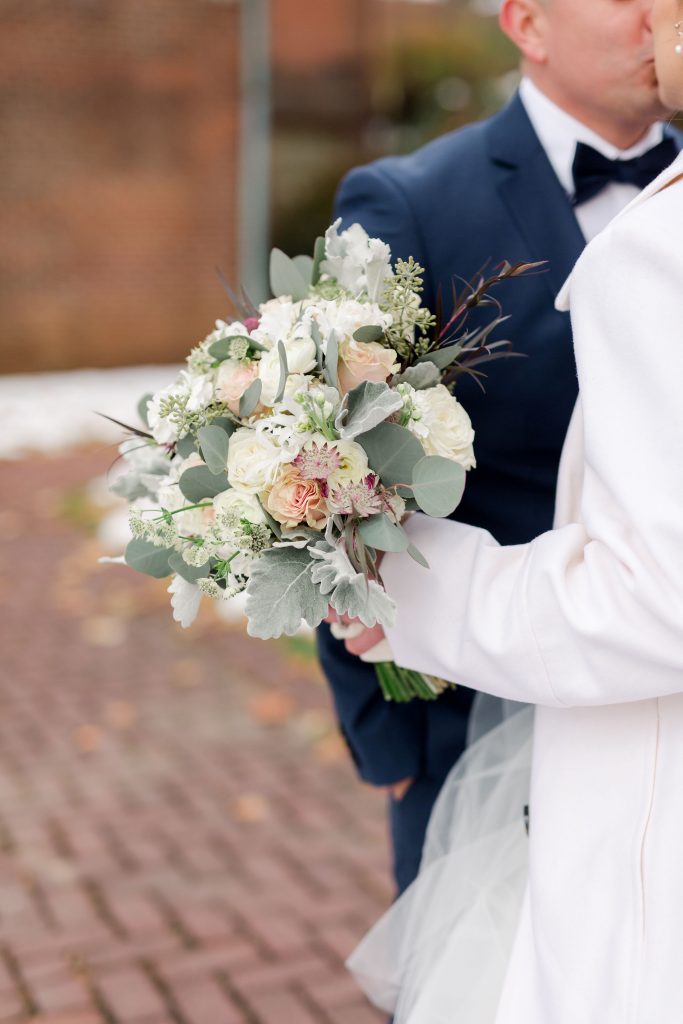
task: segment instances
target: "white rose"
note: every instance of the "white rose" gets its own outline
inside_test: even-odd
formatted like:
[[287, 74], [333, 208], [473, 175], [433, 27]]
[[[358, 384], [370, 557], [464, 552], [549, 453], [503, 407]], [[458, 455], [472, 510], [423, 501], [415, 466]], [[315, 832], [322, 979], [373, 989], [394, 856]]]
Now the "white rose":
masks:
[[[316, 367], [316, 345], [310, 337], [300, 337], [283, 340], [287, 360], [288, 372], [292, 374], [300, 375], [308, 373]], [[277, 347], [263, 353], [259, 366], [259, 376], [262, 382], [261, 403], [269, 407], [273, 406], [279, 387], [281, 370], [279, 353]]]
[[409, 421], [408, 428], [419, 437], [428, 455], [438, 455], [458, 462], [467, 470], [476, 466], [476, 462], [473, 449], [474, 433], [469, 416], [464, 408], [450, 393], [444, 385], [440, 384], [434, 387], [412, 392], [411, 398], [417, 416]]
[[265, 524], [267, 521], [261, 505], [254, 495], [231, 489], [217, 495], [213, 502], [216, 514], [231, 512], [235, 512], [242, 518], [246, 519], [253, 524]]
[[282, 460], [280, 449], [270, 441], [267, 435], [247, 428], [240, 428], [230, 438], [227, 469], [230, 484], [236, 490], [246, 494], [257, 494], [272, 485], [278, 468]]

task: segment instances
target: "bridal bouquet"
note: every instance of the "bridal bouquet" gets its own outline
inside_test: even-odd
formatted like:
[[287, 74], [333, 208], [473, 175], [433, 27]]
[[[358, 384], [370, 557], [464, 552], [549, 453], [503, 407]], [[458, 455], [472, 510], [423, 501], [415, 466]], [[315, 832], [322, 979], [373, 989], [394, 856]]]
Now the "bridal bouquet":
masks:
[[[274, 249], [269, 267], [273, 298], [254, 309], [246, 299], [238, 305], [240, 320], [223, 322], [188, 355], [186, 366], [171, 386], [142, 400], [140, 408], [148, 430], [134, 430], [120, 449], [126, 467], [112, 489], [129, 500], [132, 538], [123, 557], [131, 568], [158, 578], [172, 576], [169, 588], [175, 620], [189, 627], [204, 596], [221, 602], [245, 591], [249, 634], [262, 639], [294, 634], [303, 621], [315, 628], [332, 608], [369, 626], [391, 625], [395, 611], [378, 572], [378, 551], [404, 551], [429, 569], [400, 524], [410, 510], [444, 518], [455, 510], [463, 494], [466, 472], [475, 467], [474, 433], [467, 413], [451, 392], [460, 373], [480, 374], [475, 365], [506, 343], [486, 344], [491, 329], [501, 321], [498, 308], [490, 325], [476, 332], [462, 329], [469, 308], [492, 303], [487, 290], [501, 279], [521, 274], [527, 267], [504, 264], [495, 275], [455, 297], [455, 314], [444, 328], [421, 303], [422, 269], [412, 258], [392, 265], [390, 248], [357, 225], [341, 232], [337, 221], [316, 244], [315, 256], [291, 259]], [[382, 663], [377, 674], [387, 700], [433, 699], [446, 684]]]

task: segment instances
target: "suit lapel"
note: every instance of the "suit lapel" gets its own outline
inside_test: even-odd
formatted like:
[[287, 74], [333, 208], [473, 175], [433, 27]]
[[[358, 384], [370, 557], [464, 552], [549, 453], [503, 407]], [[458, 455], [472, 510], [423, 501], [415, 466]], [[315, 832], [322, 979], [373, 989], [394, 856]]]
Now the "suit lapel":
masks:
[[495, 170], [498, 190], [512, 220], [527, 243], [532, 260], [546, 260], [548, 265], [544, 278], [554, 299], [586, 244], [572, 207], [534, 131], [520, 98], [517, 94], [507, 107], [488, 124], [488, 141], [489, 155]]

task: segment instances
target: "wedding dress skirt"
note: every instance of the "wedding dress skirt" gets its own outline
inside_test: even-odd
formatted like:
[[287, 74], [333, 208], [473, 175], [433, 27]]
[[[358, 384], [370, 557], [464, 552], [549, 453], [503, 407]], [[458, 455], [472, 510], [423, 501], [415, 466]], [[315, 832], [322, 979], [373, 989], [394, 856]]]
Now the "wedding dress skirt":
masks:
[[494, 1024], [523, 901], [528, 873], [528, 843], [524, 809], [528, 806], [534, 708], [516, 705], [521, 708], [469, 747], [448, 777], [434, 809], [428, 829], [420, 872], [415, 882], [372, 929], [346, 963], [372, 1002], [394, 1015], [397, 1024]]

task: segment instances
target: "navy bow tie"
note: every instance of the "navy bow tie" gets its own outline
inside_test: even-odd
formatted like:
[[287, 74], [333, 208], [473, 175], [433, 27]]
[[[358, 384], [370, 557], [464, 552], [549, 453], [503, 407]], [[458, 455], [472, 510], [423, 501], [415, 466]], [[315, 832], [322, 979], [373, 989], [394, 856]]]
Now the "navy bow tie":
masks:
[[633, 185], [642, 190], [678, 156], [678, 148], [672, 138], [667, 138], [637, 158], [626, 160], [611, 160], [584, 143], [578, 142], [572, 168], [575, 187], [573, 205], [577, 206], [599, 194], [610, 182], [618, 182]]

